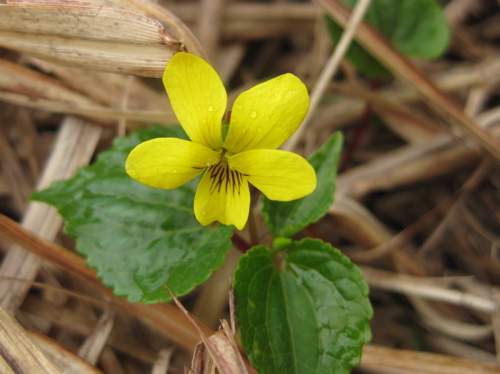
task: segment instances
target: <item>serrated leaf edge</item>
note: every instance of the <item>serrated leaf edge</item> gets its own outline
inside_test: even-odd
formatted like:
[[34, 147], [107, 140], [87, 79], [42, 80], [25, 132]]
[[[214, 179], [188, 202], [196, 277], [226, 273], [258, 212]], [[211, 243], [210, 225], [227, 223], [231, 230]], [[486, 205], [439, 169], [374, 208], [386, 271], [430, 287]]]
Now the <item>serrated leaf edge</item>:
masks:
[[[309, 238], [305, 238], [299, 241], [293, 241], [291, 245], [298, 246], [318, 245], [324, 248], [321, 249], [330, 252], [341, 260], [344, 266], [350, 270], [353, 269], [357, 269], [353, 280], [364, 282], [366, 286], [366, 290], [360, 289], [360, 292], [363, 296], [368, 298], [369, 293], [369, 289], [363, 277], [362, 270], [355, 264], [337, 248], [333, 247], [330, 243], [325, 242], [319, 239]], [[348, 363], [345, 368], [350, 369], [358, 365], [362, 357], [362, 347], [369, 342], [372, 336], [369, 322], [373, 316], [373, 309], [370, 304], [370, 310], [368, 314], [364, 319], [368, 326], [360, 333], [359, 348], [357, 356], [352, 363]], [[264, 245], [259, 245], [251, 248], [246, 254], [250, 254], [250, 251], [262, 252], [265, 254], [276, 256], [276, 252]], [[238, 266], [235, 270], [234, 275], [234, 282], [237, 283], [240, 279], [239, 274], [239, 270], [242, 264], [247, 262], [250, 256], [243, 255], [238, 262]], [[306, 293], [309, 299], [312, 300], [311, 296], [308, 291]], [[270, 297], [271, 292], [267, 292], [267, 297]], [[300, 250], [307, 251], [307, 248], [297, 249]], [[286, 251], [285, 248], [281, 253]], [[331, 281], [325, 278], [329, 282]]]
[[[310, 219], [300, 221], [294, 224], [285, 224], [277, 233], [268, 211], [270, 199], [262, 198], [263, 207], [261, 212], [268, 227], [274, 237], [289, 237], [293, 235], [310, 224], [315, 223], [325, 215], [329, 208], [334, 202], [336, 186], [336, 179], [332, 182], [328, 182], [328, 187], [333, 185], [333, 189], [329, 203], [325, 209], [314, 216]], [[318, 151], [312, 154], [308, 159], [309, 160], [319, 155], [326, 153], [326, 149], [323, 148], [330, 142], [335, 143], [339, 142], [338, 146], [340, 147], [343, 140], [342, 133], [337, 131], [328, 139]], [[299, 207], [303, 198], [297, 200], [291, 212], [286, 218], [288, 220]], [[338, 165], [335, 172], [338, 174]]]

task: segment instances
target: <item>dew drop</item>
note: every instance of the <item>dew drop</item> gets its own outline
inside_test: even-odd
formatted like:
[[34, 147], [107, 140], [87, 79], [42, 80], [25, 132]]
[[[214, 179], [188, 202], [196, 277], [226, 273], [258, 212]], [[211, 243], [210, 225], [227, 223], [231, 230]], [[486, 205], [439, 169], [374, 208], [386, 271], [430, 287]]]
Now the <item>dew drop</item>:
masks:
[[214, 109], [213, 105], [209, 105], [208, 110], [208, 111], [212, 112]]
[[234, 105], [236, 109], [243, 109], [243, 106], [240, 104], [236, 104]]
[[172, 169], [172, 173], [175, 174], [177, 173], [177, 169]]
[[256, 111], [251, 111], [250, 114], [251, 119], [252, 118], [256, 118], [257, 114]]

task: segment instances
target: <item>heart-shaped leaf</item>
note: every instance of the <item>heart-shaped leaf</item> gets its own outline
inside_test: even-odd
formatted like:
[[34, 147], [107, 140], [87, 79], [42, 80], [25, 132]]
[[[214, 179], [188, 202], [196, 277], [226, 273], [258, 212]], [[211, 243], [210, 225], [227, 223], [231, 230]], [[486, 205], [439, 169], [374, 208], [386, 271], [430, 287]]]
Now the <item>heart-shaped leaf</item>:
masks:
[[222, 264], [225, 252], [230, 248], [231, 227], [220, 225], [204, 227], [196, 221], [193, 211], [193, 201], [197, 181], [192, 181], [174, 190], [155, 189], [141, 184], [132, 179], [125, 173], [124, 166], [126, 158], [131, 149], [141, 142], [158, 137], [187, 137], [180, 127], [155, 127], [145, 130], [139, 130], [127, 137], [116, 139], [113, 148], [101, 154], [95, 164], [80, 169], [76, 176], [70, 180], [56, 182], [49, 189], [33, 194], [32, 199], [48, 203], [56, 207], [66, 222], [66, 231], [77, 240], [77, 250], [87, 257], [87, 264], [97, 270], [99, 276], [107, 286], [113, 288], [116, 295], [128, 297], [131, 302], [142, 301], [150, 303], [171, 299], [162, 285], [167, 284], [174, 294], [183, 295], [202, 283]]
[[[392, 43], [396, 49], [408, 57], [424, 59], [431, 59], [439, 57], [446, 49], [449, 43], [451, 34], [445, 17], [438, 3], [434, 0], [406, 0], [402, 1], [392, 0], [373, 0], [365, 15], [365, 21], [376, 29]], [[373, 78], [386, 78], [392, 75], [361, 46], [353, 41], [345, 57], [361, 72]], [[326, 17], [328, 30], [335, 44], [339, 41], [342, 30], [331, 18]], [[357, 0], [340, 0], [352, 10]]]
[[362, 346], [371, 338], [369, 322], [372, 316], [372, 310], [368, 297], [368, 287], [363, 279], [360, 269], [338, 250], [319, 240], [306, 239], [300, 242], [292, 242], [285, 252], [274, 252], [263, 246], [256, 247], [246, 253], [240, 260], [234, 278], [236, 309], [242, 343], [252, 363], [259, 373], [334, 373], [338, 374], [349, 373], [352, 367], [360, 362]]

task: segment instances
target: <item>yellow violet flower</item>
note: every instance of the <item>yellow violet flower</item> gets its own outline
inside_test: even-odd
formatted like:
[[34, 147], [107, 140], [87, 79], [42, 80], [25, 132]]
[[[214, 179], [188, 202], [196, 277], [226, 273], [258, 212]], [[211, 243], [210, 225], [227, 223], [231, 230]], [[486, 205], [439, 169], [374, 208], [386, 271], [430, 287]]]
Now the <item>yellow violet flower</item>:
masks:
[[166, 189], [177, 188], [205, 171], [197, 189], [194, 201], [194, 210], [197, 220], [204, 226], [216, 221], [242, 229], [248, 220], [250, 203], [249, 182], [271, 200], [288, 201], [301, 198], [313, 192], [316, 186], [316, 171], [303, 157], [291, 152], [277, 150], [297, 129], [306, 115], [309, 105], [309, 97], [305, 85], [293, 74], [285, 74], [258, 85], [238, 96], [232, 109], [229, 127], [222, 121], [226, 112], [227, 94], [219, 76], [207, 62], [192, 54], [180, 52], [174, 55], [167, 65], [163, 77], [163, 82], [177, 118], [191, 141], [175, 138], [157, 138], [141, 143], [131, 151], [126, 162], [126, 171], [130, 177], [148, 186]]

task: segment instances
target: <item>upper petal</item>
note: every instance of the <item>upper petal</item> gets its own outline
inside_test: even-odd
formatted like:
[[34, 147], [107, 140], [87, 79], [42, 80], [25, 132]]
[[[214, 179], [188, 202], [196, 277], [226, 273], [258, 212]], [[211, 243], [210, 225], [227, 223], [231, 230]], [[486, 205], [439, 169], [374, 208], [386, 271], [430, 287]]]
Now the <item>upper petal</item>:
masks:
[[300, 79], [292, 74], [285, 74], [258, 85], [249, 90], [244, 92], [237, 97], [232, 108], [230, 125], [228, 134], [224, 143], [224, 147], [234, 153], [255, 149], [267, 148], [271, 149], [278, 148], [295, 132], [302, 122], [306, 115], [309, 107], [309, 97], [307, 89]]
[[228, 158], [229, 165], [244, 175], [250, 183], [260, 190], [263, 194], [271, 200], [284, 201], [288, 201], [301, 198], [313, 192], [316, 187], [317, 180], [315, 170], [306, 159], [294, 153], [280, 150], [266, 149], [260, 149], [258, 150], [252, 150], [236, 154]]
[[167, 65], [163, 75], [163, 82], [177, 118], [191, 140], [197, 143], [202, 144], [212, 149], [218, 148], [222, 146], [221, 126], [227, 103], [227, 94], [222, 82], [213, 68], [202, 59], [189, 53], [179, 52], [172, 57]]
[[157, 138], [142, 143], [135, 147], [129, 154], [125, 165], [126, 171], [129, 176], [143, 184], [157, 188], [170, 189], [177, 188], [198, 175], [208, 166], [219, 162], [220, 158], [220, 154], [200, 144], [176, 138]]
[[234, 225], [237, 229], [242, 230], [248, 220], [250, 203], [250, 195], [248, 183], [243, 176], [235, 171], [228, 168], [227, 164], [224, 160], [220, 165], [215, 165], [206, 170], [196, 192], [194, 206], [195, 216], [202, 225], [207, 225], [214, 221], [218, 221], [227, 225]]

